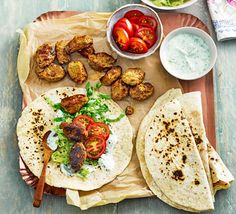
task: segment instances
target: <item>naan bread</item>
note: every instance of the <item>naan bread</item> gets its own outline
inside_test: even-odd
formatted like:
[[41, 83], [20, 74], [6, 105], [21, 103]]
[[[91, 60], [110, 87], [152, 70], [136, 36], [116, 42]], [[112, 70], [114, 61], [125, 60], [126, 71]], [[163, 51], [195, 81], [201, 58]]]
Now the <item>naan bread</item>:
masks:
[[[57, 115], [50, 105], [48, 105], [44, 99], [44, 97], [48, 97], [55, 103], [60, 102], [60, 100], [66, 96], [70, 96], [76, 94], [85, 94], [85, 90], [80, 88], [68, 87], [63, 87], [59, 88], [53, 89], [40, 96], [27, 106], [23, 111], [17, 125], [18, 144], [20, 149], [20, 155], [30, 170], [35, 176], [39, 177], [43, 166], [43, 151], [42, 138], [45, 132], [53, 128], [53, 120]], [[119, 121], [111, 124], [111, 129], [117, 137], [117, 142], [112, 150], [112, 154], [114, 162], [114, 168], [111, 170], [107, 170], [103, 168], [98, 168], [90, 174], [88, 178], [84, 180], [76, 176], [71, 177], [63, 174], [60, 170], [59, 165], [51, 161], [49, 162], [47, 170], [46, 183], [52, 186], [86, 191], [98, 188], [111, 181], [125, 169], [130, 161], [132, 154], [132, 150], [133, 146], [132, 141], [133, 136], [132, 127], [127, 117], [125, 116]], [[106, 103], [111, 111], [106, 116], [110, 118], [117, 118], [123, 110], [112, 100], [107, 100]]]
[[214, 208], [211, 192], [204, 168], [188, 122], [182, 110], [180, 103], [176, 98], [160, 107], [153, 120], [148, 126], [147, 132], [145, 136], [145, 160], [149, 171], [155, 182], [163, 193], [170, 199], [181, 206], [200, 211], [210, 210]]

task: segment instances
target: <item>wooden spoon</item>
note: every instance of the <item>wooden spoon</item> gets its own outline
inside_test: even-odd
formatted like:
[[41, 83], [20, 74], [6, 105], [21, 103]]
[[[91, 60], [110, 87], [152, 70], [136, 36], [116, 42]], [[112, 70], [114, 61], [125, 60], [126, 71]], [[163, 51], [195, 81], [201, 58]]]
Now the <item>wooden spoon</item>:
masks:
[[44, 149], [44, 163], [43, 167], [39, 180], [37, 184], [36, 190], [34, 196], [33, 206], [36, 207], [40, 207], [41, 202], [42, 200], [44, 188], [45, 183], [46, 173], [47, 165], [53, 152], [53, 150], [51, 150], [47, 144], [47, 139], [51, 131], [47, 131], [44, 135], [42, 141]]

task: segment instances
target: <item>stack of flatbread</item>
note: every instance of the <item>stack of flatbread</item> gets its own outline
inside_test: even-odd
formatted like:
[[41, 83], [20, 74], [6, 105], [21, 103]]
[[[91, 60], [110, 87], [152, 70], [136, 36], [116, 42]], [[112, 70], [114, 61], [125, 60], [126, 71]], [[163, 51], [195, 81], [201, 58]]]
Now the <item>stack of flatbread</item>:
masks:
[[136, 147], [137, 153], [140, 163], [143, 176], [150, 188], [156, 196], [166, 203], [176, 208], [193, 212], [200, 212], [214, 209], [214, 196], [217, 190], [230, 188], [230, 184], [234, 179], [232, 175], [214, 149], [209, 143], [207, 138], [203, 121], [201, 97], [201, 92], [193, 92], [181, 95], [181, 89], [171, 89], [163, 95], [159, 97], [149, 112], [143, 120], [140, 126], [137, 138]]

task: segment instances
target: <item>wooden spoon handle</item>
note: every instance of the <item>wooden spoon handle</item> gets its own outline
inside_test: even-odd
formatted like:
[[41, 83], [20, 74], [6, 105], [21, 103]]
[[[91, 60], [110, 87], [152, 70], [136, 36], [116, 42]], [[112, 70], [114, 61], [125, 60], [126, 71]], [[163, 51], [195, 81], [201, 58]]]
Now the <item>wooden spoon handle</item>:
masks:
[[36, 190], [34, 196], [33, 206], [36, 207], [40, 207], [41, 202], [42, 200], [44, 189], [46, 174], [47, 161], [46, 163], [45, 161], [43, 167], [40, 178], [39, 179]]

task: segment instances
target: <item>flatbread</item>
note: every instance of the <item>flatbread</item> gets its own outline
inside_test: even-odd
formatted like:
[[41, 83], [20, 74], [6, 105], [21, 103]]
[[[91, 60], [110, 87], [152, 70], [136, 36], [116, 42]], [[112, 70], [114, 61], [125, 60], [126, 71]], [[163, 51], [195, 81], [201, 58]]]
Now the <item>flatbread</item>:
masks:
[[[46, 103], [44, 97], [48, 97], [55, 103], [60, 102], [60, 100], [66, 96], [70, 96], [76, 94], [85, 94], [85, 90], [80, 88], [70, 87], [62, 87], [60, 88], [53, 89], [40, 96], [27, 106], [23, 111], [17, 125], [18, 144], [20, 149], [20, 155], [33, 174], [38, 177], [40, 176], [43, 165], [43, 154], [42, 137], [44, 133], [53, 128], [53, 120], [57, 115], [50, 105]], [[116, 136], [117, 142], [112, 150], [112, 154], [114, 162], [114, 168], [111, 170], [107, 170], [101, 167], [92, 172], [87, 179], [82, 179], [76, 176], [71, 177], [65, 175], [60, 171], [60, 167], [54, 162], [50, 161], [47, 170], [46, 183], [52, 186], [86, 191], [98, 188], [111, 181], [125, 169], [130, 161], [132, 154], [132, 150], [133, 146], [132, 141], [133, 136], [132, 127], [127, 117], [125, 116], [119, 121], [111, 124], [111, 129]], [[107, 100], [106, 103], [111, 111], [106, 116], [110, 118], [115, 118], [119, 116], [122, 111], [118, 104], [111, 100]]]
[[210, 170], [212, 178], [213, 186], [215, 192], [221, 189], [227, 189], [230, 187], [230, 183], [235, 180], [234, 179], [233, 175], [231, 173], [225, 165], [220, 157], [213, 147], [209, 144], [208, 145], [208, 150], [209, 160]]
[[157, 112], [153, 121], [149, 124], [145, 138], [145, 159], [148, 169], [156, 183], [164, 194], [174, 202], [182, 206], [190, 208], [194, 210], [203, 211], [210, 210], [214, 208], [212, 197], [203, 164], [198, 151], [188, 122], [183, 112], [179, 101], [175, 99], [167, 103], [161, 108]]

